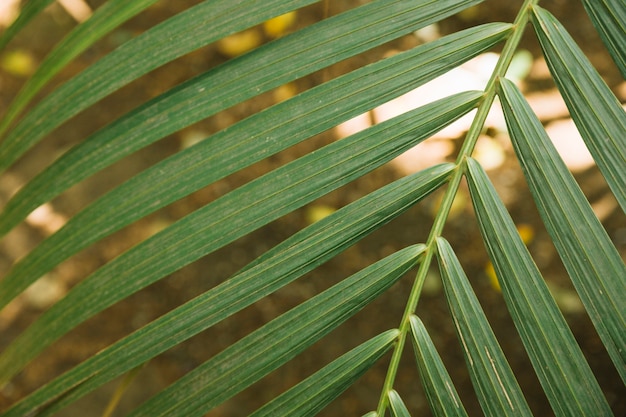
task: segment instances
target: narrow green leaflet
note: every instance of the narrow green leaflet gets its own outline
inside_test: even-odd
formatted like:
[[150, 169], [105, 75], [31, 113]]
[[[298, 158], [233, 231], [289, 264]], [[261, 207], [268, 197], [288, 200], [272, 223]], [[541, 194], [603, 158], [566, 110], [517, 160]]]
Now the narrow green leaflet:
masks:
[[413, 314], [410, 318], [411, 326], [411, 332], [414, 350], [419, 370], [420, 378], [423, 386], [432, 412], [435, 417], [451, 417], [456, 416], [463, 417], [467, 415], [459, 396], [445, 367], [430, 337], [421, 320]]
[[[273, 171], [231, 192], [189, 215], [121, 255], [101, 268], [76, 287], [62, 300], [45, 313], [0, 355], [0, 381], [8, 379], [47, 345], [85, 319], [142, 288], [248, 233], [384, 164], [471, 110], [477, 102], [477, 94], [472, 94], [463, 102], [456, 95], [412, 111], [318, 150]], [[3, 279], [0, 283], [0, 293], [5, 304], [10, 298], [5, 294], [16, 295], [24, 288], [24, 281]]]
[[539, 7], [533, 7], [533, 24], [552, 75], [589, 150], [623, 210], [626, 211], [626, 111], [564, 28], [550, 13]]
[[437, 250], [443, 285], [448, 303], [460, 342], [461, 342], [470, 376], [481, 407], [486, 416], [533, 416], [512, 371], [504, 355], [464, 272], [452, 248], [444, 238], [437, 238]]
[[548, 289], [546, 284], [519, 235], [513, 222], [483, 169], [475, 160], [469, 158], [467, 177], [472, 200], [485, 245], [496, 272], [505, 301], [539, 380], [556, 415], [613, 415], [591, 370]]
[[4, 48], [9, 41], [26, 26], [29, 22], [49, 5], [54, 0], [30, 0], [23, 5], [18, 17], [4, 32], [0, 37], [0, 51]]
[[129, 41], [57, 89], [40, 102], [35, 108], [25, 115], [13, 131], [8, 134], [0, 144], [0, 172], [8, 167], [33, 145], [59, 125], [104, 97], [146, 73], [185, 54], [228, 35], [245, 29], [277, 15], [314, 2], [316, 0], [268, 0], [261, 3], [254, 0], [244, 0], [235, 2], [226, 0], [205, 1], [178, 14]]
[[400, 396], [396, 391], [392, 389], [388, 392], [389, 404], [392, 417], [410, 417], [410, 414], [406, 406]]
[[226, 349], [192, 371], [132, 412], [129, 416], [150, 416], [187, 417], [200, 416], [234, 395], [291, 359], [342, 323], [386, 290], [416, 264], [420, 251], [414, 247], [409, 247], [372, 265], [286, 313]]
[[[220, 321], [314, 269], [374, 230], [387, 223], [446, 182], [453, 168], [453, 163], [430, 168], [424, 171], [401, 179], [354, 202], [295, 234], [263, 255], [264, 262], [256, 262], [222, 284], [151, 323], [133, 334], [111, 346], [50, 383], [6, 412], [5, 417], [17, 417], [32, 412], [46, 404], [46, 413], [40, 412], [39, 416], [49, 415], [110, 380], [130, 370]], [[415, 248], [423, 252], [424, 244]]]
[[622, 379], [626, 383], [626, 307], [626, 303], [623, 296], [626, 267], [614, 245], [594, 213], [585, 196], [564, 164], [542, 126], [517, 88], [510, 81], [502, 80], [499, 89], [502, 106], [515, 150], [543, 221], [586, 309], [613, 361]]
[[[34, 280], [80, 250], [140, 218], [233, 172], [333, 126], [420, 84], [493, 44], [508, 29], [499, 25], [490, 26], [460, 33], [372, 65], [310, 90], [296, 97], [257, 114], [160, 163], [141, 173], [72, 218], [66, 226], [45, 241], [12, 268], [5, 280], [19, 280], [25, 277]], [[56, 190], [54, 169], [63, 173], [60, 187], [64, 188], [80, 178], [79, 171], [88, 170], [79, 155], [73, 169], [70, 159], [63, 158], [24, 187], [7, 205], [0, 219], [0, 229], [7, 231], [16, 224], [33, 208], [44, 202]], [[111, 148], [104, 145], [93, 150], [93, 156], [86, 159], [86, 164], [94, 167], [99, 156]], [[381, 79], [379, 83], [370, 83], [372, 73]], [[418, 57], [427, 63], [423, 66], [413, 62]], [[111, 211], [111, 207], [115, 207], [115, 216], [102, 216]], [[328, 116], [329, 109], [333, 109], [332, 115]]]
[[[105, 96], [147, 72], [184, 54], [223, 37], [278, 15], [313, 2], [313, 0], [267, 0], [261, 3], [255, 0], [233, 2], [229, 0], [203, 2], [169, 19], [122, 46], [53, 92], [21, 120], [0, 145], [0, 172], [8, 167], [33, 145], [62, 123]], [[222, 66], [226, 84], [236, 87], [236, 93], [224, 104], [224, 108], [403, 35], [448, 16], [481, 0], [444, 0], [437, 2], [407, 0], [375, 1], [323, 21], [266, 45]], [[243, 60], [247, 61], [246, 70], [255, 74], [245, 84], [239, 77], [245, 76], [230, 67]], [[156, 126], [165, 121], [158, 117], [151, 121]], [[269, 47], [275, 54], [264, 53]], [[200, 107], [204, 104], [196, 101], [196, 106]], [[190, 81], [179, 87], [184, 89]], [[167, 123], [179, 122], [167, 119]], [[129, 60], [135, 64], [128, 66]], [[211, 99], [220, 102], [215, 96]]]
[[398, 330], [390, 330], [373, 338], [347, 353], [302, 382], [253, 413], [250, 417], [273, 417], [277, 416], [296, 417], [314, 416], [352, 384], [373, 365], [391, 348], [399, 333]]
[[[12, 102], [10, 106], [0, 122], [0, 137], [13, 120], [24, 108], [32, 97], [55, 75], [69, 62], [99, 39], [124, 22], [156, 2], [156, 0], [136, 0], [132, 1], [122, 0], [109, 0], [96, 10], [91, 17], [79, 25], [56, 46], [48, 55]], [[0, 50], [3, 43], [0, 39]]]
[[581, 0], [584, 6], [593, 23], [621, 72], [622, 76], [626, 79], [626, 3], [622, 0]]
[[[213, 136], [210, 140], [182, 152], [168, 162], [157, 165], [133, 181], [135, 189], [128, 190], [115, 205], [120, 226], [93, 226], [87, 235], [92, 243], [105, 231], [109, 233], [234, 171], [270, 155], [409, 91], [490, 48], [510, 32], [510, 24], [489, 24], [454, 34], [347, 74], [255, 115]], [[187, 87], [156, 99], [139, 110], [109, 125], [67, 153], [23, 187], [6, 205], [0, 216], [0, 235], [7, 232], [25, 218], [32, 210], [116, 160], [190, 123], [206, 117], [232, 98], [234, 85], [227, 80], [231, 75], [216, 70], [213, 75], [199, 78]], [[227, 171], [216, 166], [229, 167]], [[375, 75], [377, 82], [371, 82]], [[56, 259], [64, 259], [57, 254]]]

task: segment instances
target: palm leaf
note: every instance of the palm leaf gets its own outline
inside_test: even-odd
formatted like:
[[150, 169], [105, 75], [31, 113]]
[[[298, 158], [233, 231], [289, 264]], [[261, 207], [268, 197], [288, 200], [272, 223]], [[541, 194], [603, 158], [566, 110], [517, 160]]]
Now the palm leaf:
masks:
[[[286, 12], [313, 2], [315, 0], [271, 0], [261, 3], [254, 0], [238, 1], [221, 0], [203, 2], [164, 22], [125, 44], [56, 90], [25, 116], [0, 144], [0, 173], [48, 133], [74, 115], [143, 74], [202, 46]], [[196, 96], [201, 92], [205, 100], [218, 106], [222, 109], [341, 60], [439, 20], [478, 0], [445, 0], [436, 5], [425, 2], [396, 0], [373, 2], [332, 18], [266, 45], [219, 68], [220, 80], [210, 79], [209, 86], [225, 85], [236, 89], [237, 93], [227, 92], [220, 101], [213, 90], [186, 84], [177, 87], [194, 96], [195, 107], [201, 108], [203, 103]], [[245, 73], [238, 74], [237, 65], [243, 65]], [[332, 43], [333, 47], [329, 55], [327, 43]], [[127, 67], [128, 60], [134, 60], [135, 65]], [[183, 125], [188, 122], [184, 119], [177, 122]], [[160, 121], [152, 118], [152, 124]]]
[[[61, 42], [50, 52], [45, 61], [41, 63], [35, 72], [12, 102], [9, 108], [0, 123], [0, 136], [14, 119], [49, 80], [53, 78], [59, 71], [74, 58], [87, 49], [100, 38], [124, 22], [153, 4], [157, 0], [142, 0], [130, 2], [123, 0], [110, 0], [94, 12], [88, 20], [78, 26]], [[0, 50], [5, 42], [9, 40], [8, 36], [11, 32], [7, 31], [0, 40]], [[33, 7], [35, 1], [31, 1], [25, 7], [20, 17], [29, 15], [31, 13], [25, 13], [27, 7]], [[46, 0], [42, 5], [51, 2]]]
[[478, 163], [469, 158], [467, 178], [473, 202], [487, 251], [494, 265], [507, 306], [538, 377], [556, 415], [610, 415], [611, 411], [593, 374], [538, 270], [490, 181]]
[[[626, 266], [583, 194], [557, 153], [540, 123], [517, 89], [504, 79], [501, 85], [502, 103], [514, 146], [540, 213], [574, 285], [623, 380], [626, 382], [626, 336], [623, 331], [626, 326], [626, 305], [620, 295], [623, 291]], [[622, 168], [626, 166], [622, 160]]]
[[[187, 264], [284, 215], [376, 168], [418, 143], [473, 108], [481, 94], [467, 93], [461, 101], [457, 95], [444, 100], [447, 105], [430, 104], [373, 127], [350, 138], [334, 143], [267, 174], [233, 191], [182, 219], [123, 254], [97, 271], [76, 287], [60, 302], [56, 304], [14, 342], [0, 357], [0, 380], [9, 378], [23, 365], [49, 344], [78, 324], [103, 309]], [[3, 281], [3, 293], [5, 302], [25, 287], [24, 280]]]
[[533, 24], [555, 81], [586, 144], [623, 210], [626, 211], [626, 141], [623, 136], [626, 129], [626, 113], [619, 102], [559, 22], [548, 12], [536, 6], [533, 15]]
[[[131, 415], [170, 416], [200, 416], [223, 401], [254, 382], [296, 355], [343, 322], [388, 288], [417, 263], [421, 249], [414, 247], [409, 247], [374, 264], [319, 295], [305, 302], [242, 339], [192, 371], [134, 411]], [[251, 355], [252, 347], [255, 353]]]
[[[428, 82], [504, 41], [500, 57], [483, 92], [468, 91], [435, 101], [312, 152], [256, 178], [182, 218], [93, 272], [22, 332], [0, 355], [0, 382], [8, 382], [47, 347], [95, 314], [196, 260], [225, 246], [378, 168], [472, 110], [478, 109], [455, 162], [437, 165], [385, 185], [287, 238], [216, 286], [131, 333], [48, 382], [1, 413], [6, 417], [51, 416], [93, 391], [230, 317], [310, 272], [441, 188], [443, 194], [427, 240], [389, 255], [246, 335], [132, 411], [131, 415], [201, 416], [254, 384], [316, 342], [387, 290], [413, 267], [419, 264], [402, 316], [385, 328], [395, 328], [366, 341], [357, 340], [343, 351], [350, 350], [257, 410], [254, 415], [315, 415], [392, 350], [378, 403], [367, 416], [411, 415], [410, 387], [396, 381], [408, 337], [412, 342], [422, 384], [434, 415], [466, 415], [438, 351], [415, 312], [434, 257], [438, 259], [447, 300], [478, 400], [487, 415], [527, 415], [531, 413], [483, 312], [454, 251], [442, 236], [464, 176], [467, 180], [478, 224], [510, 315], [555, 415], [612, 415], [608, 403], [545, 283], [482, 167], [470, 158], [496, 94], [501, 101], [513, 145], [545, 226], [623, 382], [625, 378], [623, 281], [626, 266], [516, 86], [503, 79], [530, 21], [535, 31], [553, 77], [585, 141], [623, 210], [626, 205], [625, 142], [626, 117], [621, 105], [560, 23], [535, 0], [524, 0], [514, 23], [492, 23], [469, 28], [359, 68], [257, 113], [152, 166], [91, 203], [11, 267], [0, 283], [0, 307], [5, 307], [34, 282], [82, 250], [155, 211]], [[0, 213], [0, 237], [17, 228], [32, 211], [121, 159], [175, 132], [279, 86], [318, 71], [476, 5], [480, 0], [377, 0], [323, 20], [275, 40], [186, 81], [139, 106], [91, 135], [39, 172], [12, 197]], [[107, 33], [154, 2], [108, 0], [84, 23], [76, 27], [51, 53], [15, 99], [0, 122], [0, 171], [21, 167], [17, 160], [54, 130], [105, 97], [155, 69], [201, 47], [282, 14], [313, 4], [315, 0], [207, 0], [173, 16], [118, 48], [31, 106], [29, 101], [75, 57]], [[620, 70], [624, 73], [624, 5], [617, 0], [582, 1]], [[21, 17], [0, 37], [0, 50], [51, 1], [26, 1]]]
[[621, 72], [622, 76], [626, 79], [626, 5], [621, 0], [582, 0], [590, 18], [608, 49]]
[[389, 330], [364, 343], [336, 360], [332, 363], [253, 413], [250, 417], [293, 416], [312, 416], [322, 409], [356, 380], [390, 349], [398, 334], [398, 330]]
[[[49, 403], [47, 411], [52, 412], [72, 402], [111, 379], [128, 371], [211, 326], [312, 270], [376, 228], [397, 216], [431, 191], [439, 187], [449, 174], [450, 167], [441, 166], [397, 181], [343, 208], [291, 237], [266, 253], [229, 280], [146, 326], [134, 334], [118, 342], [41, 389], [7, 412], [7, 417], [20, 415]], [[114, 360], [123, 351], [126, 360]]]
[[432, 413], [437, 417], [452, 416], [468, 416], [451, 379], [423, 323], [417, 316], [413, 315], [411, 318], [411, 332], [413, 345], [422, 383], [424, 387]]
[[475, 390], [484, 413], [488, 416], [511, 416], [532, 415], [524, 397], [472, 289], [463, 270], [450, 245], [444, 238], [438, 238], [437, 243], [438, 257], [445, 291], [458, 336], [464, 351], [465, 358]]
[[[92, 215], [84, 223], [92, 226], [78, 241], [86, 245], [96, 240], [105, 231], [109, 233], [212, 182], [375, 107], [430, 80], [491, 47], [506, 36], [511, 25], [491, 24], [458, 33], [353, 72], [307, 91], [299, 96], [257, 114], [185, 151], [181, 152], [146, 171], [108, 199], [116, 199], [119, 225], [96, 225], [97, 217]], [[5, 233], [21, 221], [34, 209], [83, 179], [136, 150], [184, 126], [207, 116], [235, 95], [234, 88], [241, 88], [240, 83], [227, 83], [228, 71], [238, 70], [234, 64], [193, 81], [186, 88], [179, 88], [146, 104], [142, 109], [106, 127], [67, 153], [23, 187], [7, 204], [0, 216], [0, 234]], [[154, 118], [175, 121], [160, 128], [155, 127]], [[206, 101], [200, 105], [197, 93], [201, 89]], [[377, 84], [368, 81], [374, 74], [379, 78]], [[90, 210], [97, 212], [103, 210], [95, 204]], [[258, 61], [275, 60], [261, 55]], [[54, 255], [59, 262], [63, 259], [58, 252]], [[275, 72], [279, 65], [270, 69]]]

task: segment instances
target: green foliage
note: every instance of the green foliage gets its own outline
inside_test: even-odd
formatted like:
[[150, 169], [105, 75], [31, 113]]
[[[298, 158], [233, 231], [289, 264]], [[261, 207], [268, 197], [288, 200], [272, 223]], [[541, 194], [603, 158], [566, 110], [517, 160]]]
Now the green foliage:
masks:
[[[115, 378], [129, 372], [298, 279], [383, 226], [438, 189], [443, 193], [428, 239], [392, 253], [297, 306], [234, 343], [138, 407], [131, 415], [201, 416], [292, 359], [370, 303], [410, 271], [415, 279], [402, 317], [386, 331], [366, 341], [354, 340], [355, 347], [258, 409], [254, 415], [315, 415], [377, 363], [387, 360], [387, 375], [368, 415], [410, 416], [396, 377], [409, 337], [424, 390], [434, 416], [467, 414], [426, 326], [415, 314], [428, 271], [438, 263], [447, 302], [477, 400], [486, 415], [531, 415], [530, 409], [455, 251], [444, 237], [444, 229], [463, 179], [467, 181], [478, 229], [497, 276], [508, 311], [555, 415], [611, 415], [611, 409], [572, 333], [486, 172], [472, 155], [490, 109], [497, 97], [503, 110], [511, 142], [543, 223], [591, 320], [621, 379], [626, 383], [625, 263], [521, 92], [506, 76], [523, 34], [533, 28], [553, 78], [583, 138], [622, 211], [626, 209], [626, 111], [559, 21], [534, 0], [525, 0], [513, 23], [490, 23], [463, 30], [349, 72], [256, 113], [153, 165], [94, 201], [12, 266], [0, 280], [0, 308], [4, 307], [45, 274], [84, 249], [161, 208], [422, 85], [499, 45], [502, 53], [483, 91], [468, 91], [437, 100], [314, 151], [258, 177], [189, 214], [121, 254], [85, 278], [13, 340], [0, 355], [0, 385], [7, 383], [58, 339], [103, 310], [176, 271], [384, 165], [468, 113], [477, 110], [454, 163], [436, 165], [390, 183], [301, 230], [257, 258], [227, 280], [123, 338], [54, 379], [4, 411], [4, 416], [51, 415]], [[179, 84], [118, 118], [66, 152], [24, 185], [1, 210], [0, 237], [17, 227], [33, 210], [127, 156], [175, 132], [268, 91], [475, 6], [480, 0], [377, 0], [355, 8], [276, 39]], [[282, 14], [312, 4], [315, 0], [205, 0], [130, 40], [32, 105], [31, 101], [61, 69], [113, 29], [155, 2], [108, 0], [53, 50], [14, 100], [0, 122], [0, 174], [61, 125], [120, 88], [187, 53]], [[626, 7], [621, 0], [582, 1], [622, 75], [626, 72]], [[0, 38], [1, 49], [51, 2], [34, 0], [26, 3], [20, 17]]]

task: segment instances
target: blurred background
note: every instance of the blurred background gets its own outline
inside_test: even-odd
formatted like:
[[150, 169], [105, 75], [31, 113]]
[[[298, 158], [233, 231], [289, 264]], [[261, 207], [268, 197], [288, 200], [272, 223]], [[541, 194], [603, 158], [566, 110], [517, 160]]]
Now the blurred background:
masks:
[[[251, 260], [300, 229], [368, 193], [405, 175], [443, 161], [453, 161], [471, 120], [470, 116], [368, 175], [194, 263], [103, 312], [57, 342], [0, 392], [0, 411], [64, 371], [122, 337], [228, 278]], [[163, 209], [118, 232], [58, 266], [0, 313], [0, 350], [7, 346], [24, 328], [79, 281], [116, 256], [180, 218], [242, 184], [312, 150], [435, 99], [468, 89], [483, 89], [498, 56], [497, 48], [423, 87], [229, 177]], [[90, 202], [149, 166], [258, 111], [353, 69], [475, 24], [496, 21], [512, 22], [522, 1], [505, 2], [487, 1], [458, 15], [250, 100], [169, 136], [110, 167], [33, 212], [25, 222], [0, 241], [0, 276], [5, 274], [15, 262]], [[158, 357], [142, 369], [128, 389], [114, 415], [122, 415], [232, 343], [287, 310], [364, 267], [408, 245], [426, 241], [441, 195], [437, 192], [399, 218], [308, 275], [227, 320]], [[0, 181], [0, 207], [26, 182], [65, 151], [117, 117], [178, 84], [263, 43], [366, 2], [357, 0], [339, 0], [317, 3], [191, 53], [140, 78], [64, 124], [20, 160]], [[474, 154], [488, 172], [571, 327], [616, 415], [626, 415], [626, 391], [594, 330], [541, 223], [512, 150], [501, 114], [494, 108]], [[528, 27], [521, 51], [516, 55], [509, 75], [523, 90], [622, 255], [626, 254], [626, 224], [624, 216], [586, 150], [553, 83], [532, 29]], [[366, 309], [294, 360], [207, 415], [214, 416], [244, 416], [353, 347], [384, 330], [398, 326], [414, 276], [410, 274]], [[553, 415], [506, 310], [483, 247], [467, 192], [461, 189], [444, 234], [457, 253], [535, 415]], [[0, 54], [0, 116], [26, 80], [57, 42], [104, 1], [58, 0], [39, 16]], [[437, 269], [433, 268], [424, 288], [417, 312], [430, 332], [470, 414], [480, 414], [442, 292]], [[623, 104], [626, 100], [626, 86], [578, 1], [555, 0], [542, 2], [566, 27]], [[128, 40], [200, 0], [160, 1], [98, 42], [64, 69], [39, 98]], [[360, 415], [375, 408], [390, 356], [386, 357], [321, 415]], [[431, 413], [420, 387], [412, 351], [407, 349], [395, 386], [416, 416]], [[62, 412], [61, 416], [100, 416], [120, 381], [114, 381]], [[19, 10], [20, 1], [0, 0], [0, 30], [8, 25]]]

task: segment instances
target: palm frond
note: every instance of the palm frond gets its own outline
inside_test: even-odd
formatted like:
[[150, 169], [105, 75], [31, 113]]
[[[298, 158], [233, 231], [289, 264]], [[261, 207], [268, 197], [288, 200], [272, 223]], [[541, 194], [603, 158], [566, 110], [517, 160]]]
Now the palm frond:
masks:
[[[434, 415], [465, 415], [466, 392], [458, 392], [445, 365], [445, 351], [430, 338], [434, 331], [415, 314], [427, 278], [436, 263], [475, 398], [486, 415], [532, 415], [516, 371], [506, 360], [496, 333], [478, 301], [476, 288], [461, 252], [453, 250], [447, 225], [465, 177], [482, 242], [497, 275], [504, 303], [551, 408], [556, 415], [612, 415], [611, 406], [504, 204], [483, 167], [472, 155], [494, 100], [500, 100], [513, 148], [544, 226], [622, 382], [626, 382], [626, 308], [623, 299], [626, 269], [619, 249], [596, 216], [588, 200], [561, 159], [519, 88], [504, 77], [525, 33], [534, 30], [555, 83], [622, 214], [626, 207], [626, 112], [610, 88], [560, 22], [536, 0], [524, 0], [513, 23], [487, 23], [462, 30], [357, 68], [256, 113], [151, 166], [94, 200], [12, 265], [0, 281], [0, 308], [7, 308], [31, 285], [88, 247], [209, 185], [213, 185], [434, 80], [502, 43], [498, 61], [482, 91], [465, 90], [431, 102], [314, 150], [224, 193], [140, 242], [86, 276], [7, 345], [0, 355], [0, 384], [6, 384], [80, 324], [182, 268], [238, 240], [381, 167], [469, 113], [473, 121], [452, 162], [432, 166], [379, 187], [283, 240], [217, 285], [144, 325], [9, 405], [2, 416], [53, 415], [93, 391], [227, 319], [309, 273], [440, 190], [438, 205], [427, 239], [393, 250], [264, 324], [208, 359], [135, 409], [129, 415], [200, 416], [215, 409], [292, 360], [372, 302], [411, 272], [412, 288], [399, 302], [405, 311], [384, 329], [356, 341], [255, 411], [253, 415], [316, 415], [390, 353], [378, 397], [360, 408], [373, 410], [366, 416], [409, 416], [413, 412], [409, 388], [396, 380], [410, 339], [425, 395]], [[269, 91], [414, 32], [477, 5], [480, 0], [376, 0], [305, 26], [201, 73], [138, 106], [87, 137], [37, 173], [1, 207], [0, 236], [8, 240], [33, 211], [136, 152], [172, 134]], [[74, 59], [123, 23], [151, 6], [155, 0], [126, 1], [109, 0], [67, 35], [46, 58], [7, 109], [0, 123], [0, 172], [18, 170], [21, 160], [58, 128], [114, 92], [186, 54], [281, 15], [314, 5], [315, 0], [206, 0], [174, 15], [125, 43], [36, 102], [32, 100]], [[622, 75], [626, 74], [625, 7], [619, 0], [582, 1]], [[34, 0], [24, 3], [20, 17], [0, 37], [0, 50], [12, 42], [51, 1]]]

